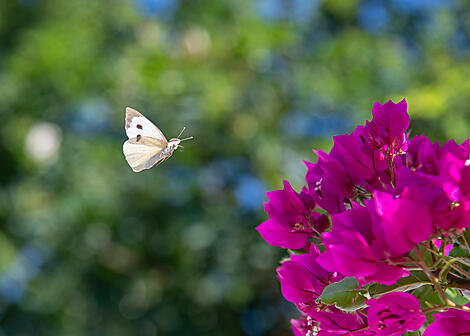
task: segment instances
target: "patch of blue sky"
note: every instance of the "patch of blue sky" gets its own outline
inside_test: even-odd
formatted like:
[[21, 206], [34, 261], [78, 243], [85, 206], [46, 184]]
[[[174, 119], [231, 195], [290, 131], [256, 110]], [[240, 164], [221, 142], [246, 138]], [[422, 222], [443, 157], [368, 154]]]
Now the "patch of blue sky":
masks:
[[[191, 192], [190, 192], [195, 183], [195, 177], [194, 170], [184, 166], [174, 164], [171, 170], [169, 170], [167, 182], [168, 182], [168, 187], [166, 191], [167, 200], [171, 205], [180, 207], [185, 206], [190, 199]], [[176, 153], [173, 155], [177, 155], [180, 153]]]
[[230, 158], [217, 159], [203, 166], [200, 170], [197, 177], [199, 186], [207, 196], [216, 197], [229, 185], [235, 185], [240, 176], [245, 174], [245, 170], [247, 169], [248, 163], [246, 159], [238, 157], [228, 157]]
[[263, 309], [255, 308], [250, 308], [244, 311], [242, 314], [240, 323], [243, 330], [247, 335], [253, 336], [262, 335], [274, 325], [277, 320], [277, 316], [276, 312], [272, 309], [267, 308], [263, 307]]
[[39, 249], [31, 246], [26, 246], [17, 256], [11, 267], [4, 272], [0, 277], [0, 295], [7, 303], [14, 303], [20, 300], [22, 297], [29, 281], [38, 273], [43, 264], [45, 257], [45, 253]]
[[225, 158], [221, 160], [214, 163], [214, 167], [222, 174], [224, 180], [227, 183], [236, 181], [242, 175], [248, 164], [247, 160], [243, 158], [239, 157], [228, 157], [230, 158]]
[[281, 19], [285, 18], [286, 9], [282, 0], [257, 0], [255, 5], [256, 7], [256, 11], [258, 15], [262, 20], [271, 21], [281, 20]]
[[331, 113], [327, 114], [315, 115], [295, 111], [287, 114], [282, 121], [282, 128], [284, 132], [291, 136], [296, 137], [302, 136], [305, 137], [326, 138], [347, 132], [351, 124], [350, 120], [343, 115], [335, 114]]
[[470, 41], [469, 37], [464, 30], [460, 27], [461, 28], [457, 29], [448, 42], [449, 44], [449, 49], [452, 54], [457, 58], [458, 58], [462, 59], [467, 57], [469, 53], [470, 49]]
[[142, 15], [148, 17], [157, 16], [163, 20], [168, 17], [173, 15], [175, 11], [179, 8], [179, 0], [135, 0], [139, 11]]
[[379, 33], [385, 30], [389, 22], [389, 15], [387, 10], [382, 1], [368, 1], [361, 4], [358, 8], [358, 21], [361, 26], [366, 30], [373, 33]]
[[91, 99], [82, 102], [74, 111], [72, 115], [67, 117], [67, 122], [73, 130], [83, 135], [91, 135], [105, 131], [110, 129], [110, 125], [112, 116], [112, 111], [107, 101], [100, 99]]
[[0, 294], [3, 300], [8, 303], [14, 303], [19, 301], [22, 297], [24, 293], [25, 289], [25, 284], [13, 278], [10, 275], [6, 274], [0, 277]]
[[235, 186], [235, 196], [238, 206], [242, 209], [246, 211], [256, 211], [262, 208], [265, 201], [266, 201], [265, 196], [266, 187], [264, 183], [259, 179], [253, 176], [245, 175], [241, 176]]
[[296, 23], [303, 23], [308, 22], [312, 18], [318, 7], [318, 0], [292, 0], [288, 2], [281, 0], [256, 0], [256, 11], [259, 17], [263, 20], [268, 21], [289, 20]]
[[404, 13], [412, 14], [418, 12], [433, 10], [440, 8], [449, 8], [455, 5], [456, 1], [454, 0], [391, 0], [390, 3], [396, 8]]
[[310, 21], [315, 14], [318, 8], [319, 4], [319, 0], [292, 0], [291, 2], [292, 10], [292, 14], [293, 20], [299, 23], [305, 23]]

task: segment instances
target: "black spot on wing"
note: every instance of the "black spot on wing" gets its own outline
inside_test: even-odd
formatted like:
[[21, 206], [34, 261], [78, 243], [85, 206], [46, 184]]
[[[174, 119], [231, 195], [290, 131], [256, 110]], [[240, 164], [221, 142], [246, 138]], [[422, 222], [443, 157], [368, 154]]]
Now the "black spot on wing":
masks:
[[139, 133], [136, 138], [136, 142], [139, 142], [140, 138], [141, 140], [141, 136]]
[[143, 129], [143, 126], [141, 124], [137, 124], [137, 128], [139, 129]]

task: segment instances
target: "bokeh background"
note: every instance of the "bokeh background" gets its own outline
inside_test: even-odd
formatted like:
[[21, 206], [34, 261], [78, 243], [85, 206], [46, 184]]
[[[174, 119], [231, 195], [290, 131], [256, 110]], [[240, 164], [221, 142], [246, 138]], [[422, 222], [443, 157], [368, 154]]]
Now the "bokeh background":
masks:
[[[298, 316], [293, 307], [282, 299], [275, 273], [282, 251], [265, 244], [254, 229], [264, 218], [265, 191], [279, 188], [284, 177], [300, 189], [305, 171], [302, 160], [314, 160], [311, 148], [330, 149], [332, 135], [350, 132], [356, 125], [370, 119], [373, 102], [407, 98], [414, 134], [427, 133], [433, 140], [464, 139], [470, 134], [470, 2], [460, 0], [29, 0], [1, 0], [0, 13], [0, 335], [250, 335], [288, 335], [289, 318]], [[162, 165], [136, 175], [123, 158], [125, 106], [137, 108], [158, 125], [170, 139], [184, 126], [196, 139]]]

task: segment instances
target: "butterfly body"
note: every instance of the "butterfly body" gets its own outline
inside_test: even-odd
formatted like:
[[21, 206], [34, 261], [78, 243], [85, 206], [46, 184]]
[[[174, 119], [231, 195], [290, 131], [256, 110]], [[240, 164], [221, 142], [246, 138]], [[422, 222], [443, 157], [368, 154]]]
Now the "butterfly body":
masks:
[[182, 141], [179, 139], [171, 139], [168, 143], [166, 147], [162, 151], [162, 155], [169, 156], [171, 156], [176, 149], [181, 145], [178, 144]]
[[150, 168], [161, 163], [170, 157], [177, 148], [182, 146], [180, 145], [181, 141], [192, 139], [192, 137], [184, 139], [178, 139], [184, 129], [177, 138], [173, 138], [168, 141], [160, 130], [150, 121], [137, 111], [127, 106], [126, 111], [125, 130], [129, 139], [123, 144], [123, 151], [127, 161], [133, 170], [137, 172]]

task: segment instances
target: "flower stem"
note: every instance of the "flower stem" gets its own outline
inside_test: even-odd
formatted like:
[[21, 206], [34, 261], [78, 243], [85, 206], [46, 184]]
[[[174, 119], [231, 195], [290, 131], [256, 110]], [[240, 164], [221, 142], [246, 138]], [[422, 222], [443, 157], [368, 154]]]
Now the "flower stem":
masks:
[[388, 157], [389, 165], [391, 180], [392, 187], [395, 188], [395, 176], [393, 164], [393, 156], [389, 151], [388, 153]]
[[470, 290], [470, 282], [460, 282], [456, 281], [458, 282], [451, 282], [445, 285], [445, 288], [455, 288], [467, 290]]
[[[463, 269], [460, 266], [453, 264], [449, 266], [466, 277], [466, 278], [470, 280], [470, 272], [468, 272]], [[424, 244], [420, 246], [422, 246], [428, 251], [439, 257], [442, 260], [448, 261], [452, 260], [452, 258], [441, 255], [437, 252], [430, 248]], [[461, 258], [457, 258], [458, 263], [459, 262], [462, 262]]]
[[446, 311], [451, 307], [442, 307], [438, 306], [440, 307], [435, 307], [427, 309], [422, 311], [422, 313], [426, 314], [427, 313], [437, 311], [442, 312]]
[[346, 335], [351, 334], [357, 332], [364, 331], [369, 329], [369, 326], [368, 326], [358, 329], [348, 331], [346, 334], [343, 335]]
[[467, 253], [470, 253], [470, 247], [465, 237], [466, 236], [463, 236], [461, 237], [464, 244], [467, 249]]
[[435, 311], [443, 312], [448, 310], [450, 309], [454, 309], [461, 310], [466, 312], [470, 312], [470, 308], [465, 306], [457, 305], [453, 305], [455, 306], [443, 306], [430, 308], [422, 311], [424, 314]]
[[416, 246], [414, 250], [415, 253], [418, 258], [417, 262], [416, 260], [418, 266], [421, 266], [424, 272], [428, 277], [430, 279], [434, 286], [437, 290], [442, 299], [447, 305], [448, 306], [455, 306], [455, 304], [451, 301], [449, 299], [446, 295], [438, 280], [432, 273], [429, 269], [424, 260], [424, 256], [421, 253], [419, 246]]
[[458, 272], [466, 277], [466, 279], [470, 280], [470, 273], [464, 270], [459, 266], [454, 264], [453, 264], [449, 266]]

